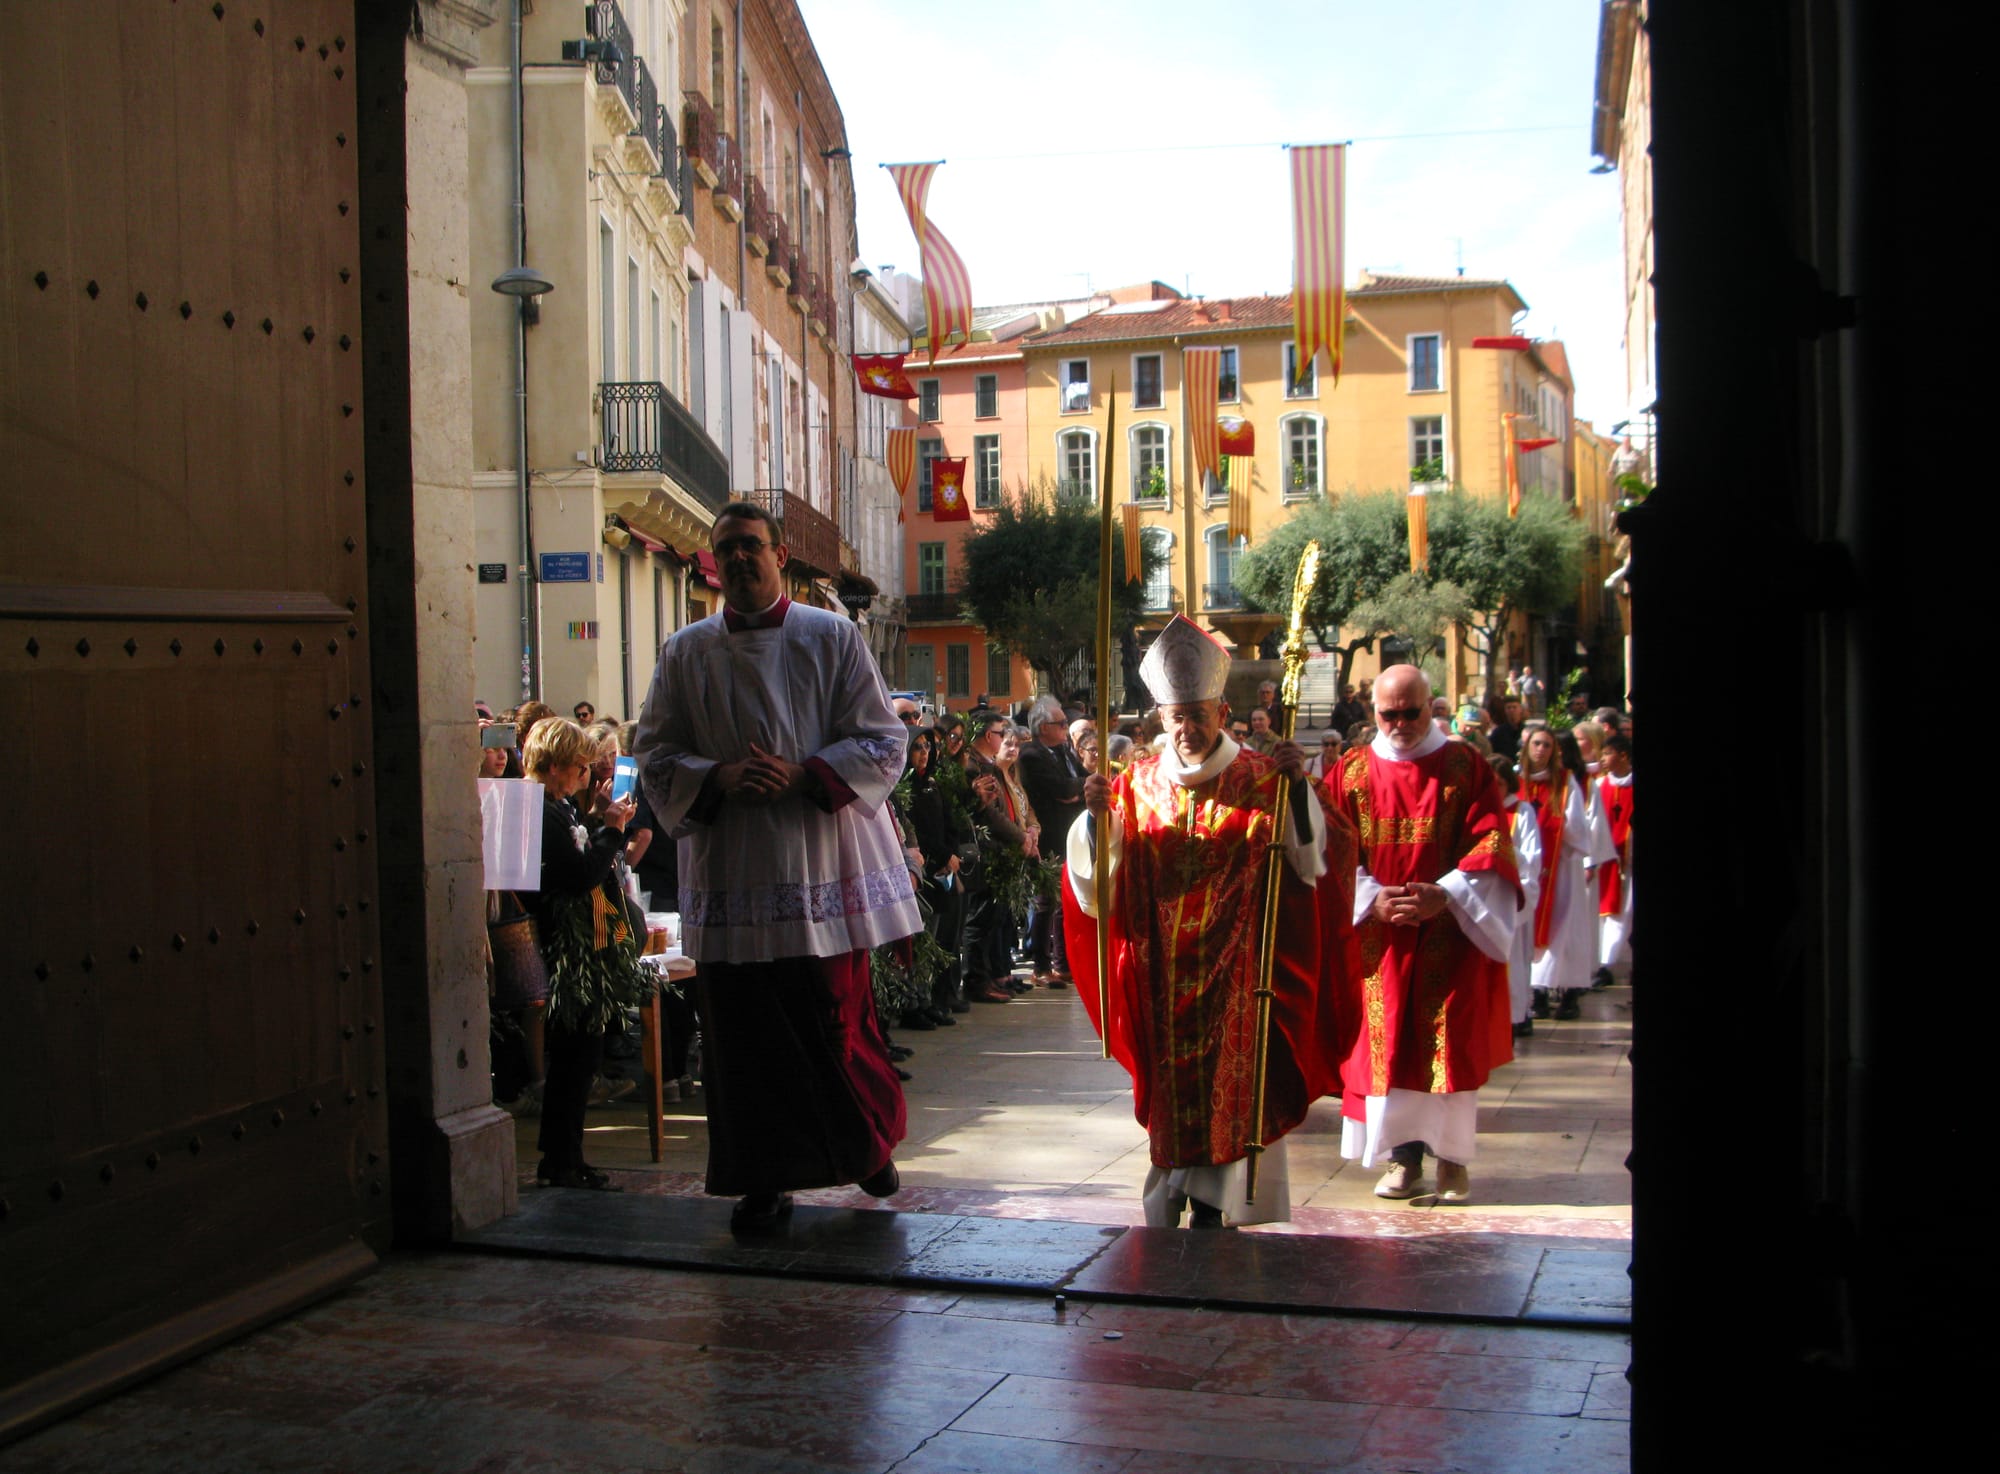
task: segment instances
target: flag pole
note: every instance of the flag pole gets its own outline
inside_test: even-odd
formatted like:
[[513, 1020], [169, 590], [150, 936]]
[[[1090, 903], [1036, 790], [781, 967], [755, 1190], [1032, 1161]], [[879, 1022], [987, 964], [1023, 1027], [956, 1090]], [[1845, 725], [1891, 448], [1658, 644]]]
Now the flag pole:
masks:
[[[1267, 854], [1258, 981], [1254, 994], [1256, 1015], [1254, 1043], [1250, 1139], [1246, 1144], [1245, 1202], [1254, 1205], [1260, 1157], [1265, 1148], [1264, 1128], [1278, 915], [1284, 853], [1283, 835], [1290, 801], [1290, 778], [1278, 775], [1271, 844]], [[1321, 548], [1316, 540], [1306, 543], [1293, 585], [1288, 635], [1280, 651], [1283, 665], [1279, 737], [1287, 742], [1293, 738], [1302, 672], [1305, 665], [1304, 614], [1317, 574]]]
[[[1114, 373], [1108, 383], [1107, 415], [1100, 497], [1100, 559], [1095, 655], [1099, 731], [1097, 773], [1110, 781], [1111, 651], [1113, 580], [1112, 574], [1113, 482], [1116, 407], [1116, 382]], [[1109, 1059], [1109, 980], [1111, 961], [1112, 878], [1110, 872], [1110, 811], [1093, 824], [1093, 872], [1097, 907], [1096, 952], [1101, 1058]]]

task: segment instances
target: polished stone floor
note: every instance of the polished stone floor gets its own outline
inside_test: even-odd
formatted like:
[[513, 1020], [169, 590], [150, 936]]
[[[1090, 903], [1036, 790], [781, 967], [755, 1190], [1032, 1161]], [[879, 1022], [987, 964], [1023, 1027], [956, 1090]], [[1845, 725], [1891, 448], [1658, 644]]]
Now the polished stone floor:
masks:
[[1622, 1332], [1059, 1300], [1050, 1294], [945, 1291], [456, 1253], [396, 1256], [375, 1276], [327, 1301], [0, 1452], [0, 1474], [217, 1474], [345, 1471], [391, 1474], [692, 1470], [729, 1474], [829, 1471], [1185, 1474], [1330, 1470], [1489, 1473], [1629, 1469], [1628, 1339]]

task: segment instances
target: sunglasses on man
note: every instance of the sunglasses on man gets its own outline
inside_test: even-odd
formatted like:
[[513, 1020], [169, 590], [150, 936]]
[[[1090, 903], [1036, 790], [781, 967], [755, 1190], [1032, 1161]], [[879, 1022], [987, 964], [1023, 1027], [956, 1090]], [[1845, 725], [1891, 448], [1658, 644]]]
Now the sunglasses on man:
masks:
[[1378, 708], [1376, 715], [1379, 721], [1386, 723], [1397, 723], [1414, 721], [1429, 714], [1427, 708], [1416, 706], [1398, 708]]

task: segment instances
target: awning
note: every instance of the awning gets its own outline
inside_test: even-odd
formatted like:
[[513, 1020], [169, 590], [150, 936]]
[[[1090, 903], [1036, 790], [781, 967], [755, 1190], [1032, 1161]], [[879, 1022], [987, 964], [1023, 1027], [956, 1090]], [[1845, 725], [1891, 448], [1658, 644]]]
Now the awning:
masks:
[[626, 528], [633, 541], [646, 551], [655, 554], [668, 551], [668, 544], [645, 533], [627, 523]]
[[719, 571], [712, 552], [708, 550], [697, 550], [693, 556], [696, 567], [711, 588], [720, 590], [723, 586], [719, 575]]

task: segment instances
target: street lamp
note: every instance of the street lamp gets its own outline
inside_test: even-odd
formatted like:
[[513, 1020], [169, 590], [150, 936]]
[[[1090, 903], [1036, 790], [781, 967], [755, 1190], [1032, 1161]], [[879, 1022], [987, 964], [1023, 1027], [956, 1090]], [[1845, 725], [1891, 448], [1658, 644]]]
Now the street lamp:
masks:
[[522, 299], [541, 296], [553, 290], [553, 284], [538, 271], [525, 265], [519, 265], [505, 270], [491, 282], [491, 289], [500, 294]]
[[[505, 270], [490, 283], [492, 291], [516, 300], [515, 365], [517, 500], [517, 528], [520, 558], [518, 582], [522, 651], [521, 689], [524, 701], [539, 694], [539, 656], [536, 637], [536, 576], [529, 487], [526, 327], [538, 319], [538, 298], [553, 290], [553, 283], [539, 272], [521, 263]], [[524, 235], [523, 218], [517, 210], [517, 264]]]

